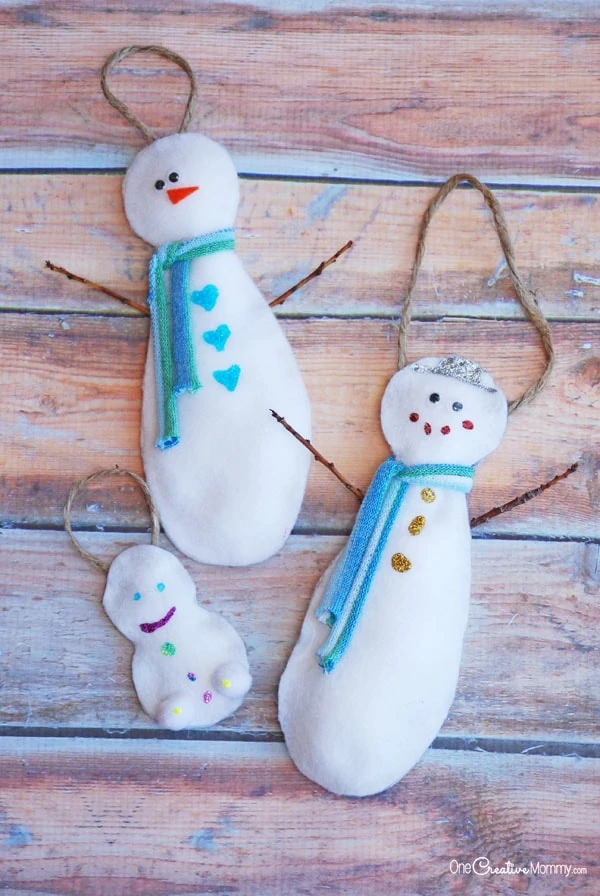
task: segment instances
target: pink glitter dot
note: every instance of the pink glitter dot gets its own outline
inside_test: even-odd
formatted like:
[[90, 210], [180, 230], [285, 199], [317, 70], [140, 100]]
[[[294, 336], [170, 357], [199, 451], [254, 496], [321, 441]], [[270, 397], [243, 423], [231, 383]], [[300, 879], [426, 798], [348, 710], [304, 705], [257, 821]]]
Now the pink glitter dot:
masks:
[[450, 427], [446, 425], [441, 428], [441, 433], [445, 435], [450, 433]]
[[208, 690], [204, 692], [203, 696], [203, 700], [205, 704], [206, 704], [210, 703], [213, 698], [213, 695], [211, 691]]

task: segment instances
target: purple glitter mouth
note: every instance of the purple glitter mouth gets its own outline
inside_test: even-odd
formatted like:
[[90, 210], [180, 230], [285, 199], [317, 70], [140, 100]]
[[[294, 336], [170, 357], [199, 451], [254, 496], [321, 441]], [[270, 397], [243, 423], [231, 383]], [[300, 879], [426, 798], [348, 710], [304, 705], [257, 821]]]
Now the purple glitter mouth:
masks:
[[170, 621], [176, 610], [176, 606], [173, 606], [164, 617], [155, 622], [149, 623], [144, 623], [139, 626], [142, 632], [147, 633], [152, 633], [164, 626]]

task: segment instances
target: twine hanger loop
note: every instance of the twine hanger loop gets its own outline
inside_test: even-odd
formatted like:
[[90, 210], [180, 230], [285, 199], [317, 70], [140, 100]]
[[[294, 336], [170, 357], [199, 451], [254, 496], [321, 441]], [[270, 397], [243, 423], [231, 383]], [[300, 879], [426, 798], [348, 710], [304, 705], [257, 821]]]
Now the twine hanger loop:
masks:
[[190, 83], [190, 90], [187, 103], [178, 133], [186, 131], [189, 126], [197, 100], [197, 85], [194, 73], [188, 62], [181, 56], [165, 47], [158, 45], [147, 45], [143, 46], [133, 45], [124, 47], [114, 53], [106, 60], [101, 73], [101, 84], [102, 90], [107, 100], [124, 118], [141, 132], [149, 143], [157, 139], [157, 135], [134, 114], [125, 102], [116, 97], [108, 85], [108, 77], [116, 65], [129, 56], [140, 53], [153, 53], [175, 62], [188, 76]]
[[521, 397], [508, 404], [509, 413], [530, 402], [544, 387], [551, 373], [554, 362], [554, 352], [549, 325], [530, 290], [525, 285], [516, 265], [514, 250], [503, 211], [493, 192], [471, 174], [461, 173], [451, 177], [443, 184], [426, 209], [420, 225], [412, 271], [400, 318], [398, 335], [399, 367], [405, 366], [407, 362], [407, 335], [411, 317], [414, 288], [419, 274], [424, 253], [426, 236], [429, 225], [436, 211], [450, 193], [463, 182], [467, 182], [481, 193], [492, 214], [494, 224], [516, 294], [526, 316], [532, 323], [538, 332], [546, 360], [545, 369], [535, 383], [525, 391]]
[[98, 471], [84, 478], [72, 486], [64, 508], [64, 524], [68, 536], [78, 553], [94, 567], [105, 572], [109, 570], [110, 564], [103, 561], [84, 549], [73, 533], [71, 525], [71, 511], [73, 503], [79, 492], [93, 482], [112, 475], [127, 476], [134, 480], [142, 491], [147, 501], [150, 512], [151, 522], [151, 544], [158, 547], [160, 530], [160, 521], [154, 501], [147, 483], [139, 476], [131, 471], [117, 467]]

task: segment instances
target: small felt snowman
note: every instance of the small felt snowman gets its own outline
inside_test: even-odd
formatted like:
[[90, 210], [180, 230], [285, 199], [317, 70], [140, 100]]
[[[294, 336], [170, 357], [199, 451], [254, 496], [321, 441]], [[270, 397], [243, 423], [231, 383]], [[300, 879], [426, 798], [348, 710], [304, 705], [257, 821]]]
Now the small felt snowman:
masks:
[[[178, 133], [155, 140], [135, 157], [123, 182], [124, 211], [134, 232], [156, 249], [149, 268], [149, 299], [151, 330], [143, 384], [141, 447], [145, 474], [157, 504], [166, 534], [183, 553], [201, 562], [224, 565], [249, 565], [270, 557], [284, 544], [298, 516], [311, 461], [301, 446], [288, 438], [269, 413], [274, 407], [301, 431], [310, 432], [310, 403], [295, 357], [274, 315], [235, 252], [234, 222], [239, 200], [238, 174], [225, 148], [202, 134]], [[110, 91], [105, 83], [112, 64], [133, 52], [158, 52], [178, 62], [189, 74], [195, 96], [193, 74], [184, 59], [160, 47], [135, 47], [114, 54], [105, 65], [102, 82], [106, 97], [148, 136], [149, 132]]]
[[[213, 725], [230, 715], [240, 706], [252, 682], [244, 643], [233, 627], [221, 616], [197, 604], [195, 584], [181, 562], [170, 552], [159, 547], [160, 522], [152, 496], [145, 481], [131, 471], [117, 468], [93, 473], [72, 487], [64, 509], [65, 528], [72, 543], [79, 554], [96, 568], [108, 573], [103, 599], [104, 609], [116, 628], [135, 645], [132, 663], [133, 683], [144, 711], [162, 726], [172, 730], [194, 727], [203, 728]], [[109, 565], [84, 549], [72, 531], [70, 516], [73, 503], [80, 490], [92, 482], [109, 476], [127, 476], [134, 480], [146, 496], [152, 519], [152, 544], [127, 547]]]
[[298, 640], [279, 684], [279, 717], [289, 752], [302, 773], [334, 793], [361, 796], [377, 793], [394, 784], [409, 771], [434, 739], [448, 712], [455, 693], [470, 596], [470, 531], [466, 497], [472, 486], [475, 464], [496, 448], [507, 424], [507, 402], [489, 374], [467, 359], [455, 356], [447, 358], [425, 358], [400, 370], [389, 382], [382, 400], [381, 423], [393, 455], [380, 466], [365, 497], [347, 545], [323, 575], [316, 588]]
[[240, 707], [251, 682], [244, 643], [232, 626], [219, 614], [206, 610], [197, 603], [194, 583], [182, 564], [171, 553], [153, 545], [138, 545], [125, 550], [111, 563], [103, 600], [105, 611], [113, 623], [135, 646], [132, 664], [133, 681], [142, 709], [162, 726], [171, 730], [214, 725]]

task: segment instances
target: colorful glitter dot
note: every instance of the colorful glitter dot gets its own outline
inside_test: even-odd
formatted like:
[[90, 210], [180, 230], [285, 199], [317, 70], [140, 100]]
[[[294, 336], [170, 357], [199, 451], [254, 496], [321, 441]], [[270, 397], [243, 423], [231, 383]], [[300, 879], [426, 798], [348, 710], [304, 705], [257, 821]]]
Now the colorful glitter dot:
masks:
[[431, 426], [427, 421], [424, 426], [424, 431], [426, 435], [430, 435], [432, 430]]
[[179, 715], [182, 713], [182, 709], [178, 707], [176, 707], [172, 709], [173, 714]]
[[408, 526], [408, 530], [409, 534], [415, 536], [420, 534], [425, 526], [426, 522], [426, 517], [419, 515], [414, 517]]
[[411, 569], [412, 564], [404, 554], [400, 553], [395, 553], [391, 559], [391, 564], [393, 569], [397, 572], [403, 573]]
[[141, 598], [141, 594], [140, 592], [136, 592], [133, 596], [133, 600], [135, 601], [139, 601]]
[[415, 412], [412, 412], [409, 416], [409, 420], [412, 422], [417, 422], [419, 419], [419, 414]]
[[436, 500], [436, 495], [432, 488], [425, 488], [421, 490], [421, 499], [426, 503], [432, 503]]
[[474, 424], [469, 420], [464, 420], [462, 423], [462, 427], [468, 430], [473, 430], [474, 426]]
[[444, 435], [449, 434], [451, 430], [449, 426], [445, 425], [441, 428], [441, 433]]
[[211, 702], [213, 698], [213, 693], [209, 690], [208, 690], [204, 692], [203, 696], [203, 700], [205, 704], [207, 704]]
[[176, 652], [176, 648], [173, 644], [169, 642], [165, 642], [161, 648], [161, 652], [166, 656], [173, 656]]
[[159, 592], [161, 592], [165, 590], [165, 584], [161, 582], [159, 583], [158, 583], [156, 587]]
[[193, 672], [189, 672], [187, 676], [188, 678], [191, 682], [195, 682], [196, 680], [196, 676]]
[[227, 679], [222, 679], [221, 681], [221, 685], [225, 688], [227, 689], [231, 687], [231, 681]]

